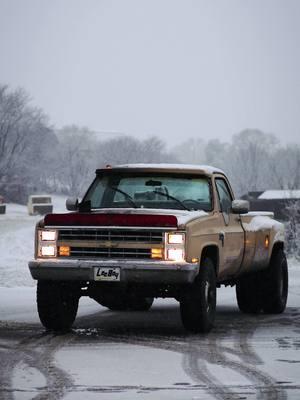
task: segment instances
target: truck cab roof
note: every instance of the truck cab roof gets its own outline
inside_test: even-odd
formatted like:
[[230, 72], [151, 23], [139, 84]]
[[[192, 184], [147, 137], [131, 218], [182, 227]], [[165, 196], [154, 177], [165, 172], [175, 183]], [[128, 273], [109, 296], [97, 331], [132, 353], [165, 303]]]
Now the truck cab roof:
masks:
[[96, 174], [108, 173], [106, 172], [110, 170], [116, 172], [126, 171], [131, 172], [151, 172], [174, 173], [181, 173], [185, 174], [187, 173], [201, 175], [206, 175], [210, 176], [217, 173], [219, 174], [226, 175], [222, 170], [212, 166], [204, 165], [182, 164], [178, 164], [156, 163], [155, 164], [149, 163], [137, 163], [135, 164], [107, 165], [105, 168], [96, 169]]

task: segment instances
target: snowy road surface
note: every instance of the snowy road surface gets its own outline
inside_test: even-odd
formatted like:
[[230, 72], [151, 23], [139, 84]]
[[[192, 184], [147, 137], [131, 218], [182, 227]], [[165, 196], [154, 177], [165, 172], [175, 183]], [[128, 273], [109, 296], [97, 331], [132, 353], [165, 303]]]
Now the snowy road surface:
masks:
[[85, 297], [80, 300], [79, 313], [72, 332], [64, 335], [56, 335], [45, 332], [38, 320], [35, 303], [35, 287], [27, 269], [27, 260], [31, 257], [33, 228], [36, 218], [28, 217], [22, 207], [12, 206], [6, 215], [0, 218], [0, 399], [33, 399], [37, 400], [48, 399], [84, 400], [172, 399], [300, 399], [300, 266], [293, 262], [290, 268], [290, 291], [287, 310], [284, 314], [251, 316], [241, 314], [237, 308], [233, 288], [223, 288], [218, 291], [218, 310], [215, 330], [207, 335], [192, 335], [185, 332], [181, 325], [178, 303], [172, 300], [156, 300], [150, 312], [111, 312]]

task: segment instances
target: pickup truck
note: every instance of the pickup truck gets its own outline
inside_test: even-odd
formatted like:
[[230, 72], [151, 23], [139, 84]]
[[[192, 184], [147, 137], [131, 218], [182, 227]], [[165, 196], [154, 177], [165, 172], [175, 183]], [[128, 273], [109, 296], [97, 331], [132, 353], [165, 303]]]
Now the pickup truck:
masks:
[[40, 214], [41, 215], [45, 215], [49, 213], [52, 213], [53, 209], [53, 206], [52, 201], [50, 196], [44, 195], [30, 195], [28, 198], [27, 209], [28, 207], [28, 214], [31, 215], [36, 215]]
[[214, 167], [176, 164], [131, 164], [126, 165], [109, 166], [96, 170], [96, 176], [80, 203], [77, 199], [68, 199], [66, 203], [69, 213], [47, 215], [36, 225], [35, 248], [35, 258], [28, 263], [32, 277], [37, 280], [37, 306], [40, 319], [46, 329], [57, 331], [69, 330], [75, 320], [80, 296], [89, 296], [102, 305], [112, 310], [126, 310], [145, 311], [150, 309], [154, 298], [175, 298], [180, 304], [181, 319], [185, 329], [191, 332], [209, 332], [214, 325], [216, 310], [216, 288], [222, 285], [235, 285], [237, 301], [240, 310], [245, 313], [281, 313], [285, 310], [288, 292], [288, 269], [284, 249], [284, 226], [273, 219], [272, 212], [249, 212], [249, 202], [235, 199], [231, 186], [224, 172]]

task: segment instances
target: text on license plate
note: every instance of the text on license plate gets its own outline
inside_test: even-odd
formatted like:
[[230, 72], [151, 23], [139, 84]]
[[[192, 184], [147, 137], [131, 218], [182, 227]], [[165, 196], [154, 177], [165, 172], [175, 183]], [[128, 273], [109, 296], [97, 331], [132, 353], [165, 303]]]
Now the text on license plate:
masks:
[[120, 268], [118, 267], [112, 267], [114, 268], [108, 267], [95, 267], [94, 270], [94, 279], [99, 281], [120, 281]]

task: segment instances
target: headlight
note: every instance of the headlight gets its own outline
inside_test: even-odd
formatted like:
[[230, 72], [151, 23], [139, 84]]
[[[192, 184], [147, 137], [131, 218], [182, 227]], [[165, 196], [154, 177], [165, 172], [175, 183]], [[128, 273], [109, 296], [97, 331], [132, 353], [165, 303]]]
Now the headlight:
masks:
[[184, 242], [185, 237], [184, 233], [169, 233], [168, 236], [168, 243], [171, 244], [183, 244]]
[[55, 230], [42, 230], [41, 233], [41, 240], [44, 241], [55, 241], [56, 239], [57, 231]]
[[172, 260], [177, 262], [184, 261], [184, 251], [183, 249], [179, 249], [173, 248], [175, 249], [168, 249], [167, 252], [167, 258], [168, 260]]
[[40, 250], [41, 256], [46, 257], [55, 257], [56, 255], [56, 246], [52, 245], [45, 245], [47, 246], [42, 245], [40, 248]]
[[38, 241], [37, 256], [40, 257], [56, 257], [57, 255], [57, 242], [56, 244], [57, 236], [57, 231], [55, 230], [42, 229], [38, 229], [37, 233], [38, 235]]
[[165, 259], [170, 261], [181, 262], [185, 260], [185, 232], [167, 232], [165, 235]]

